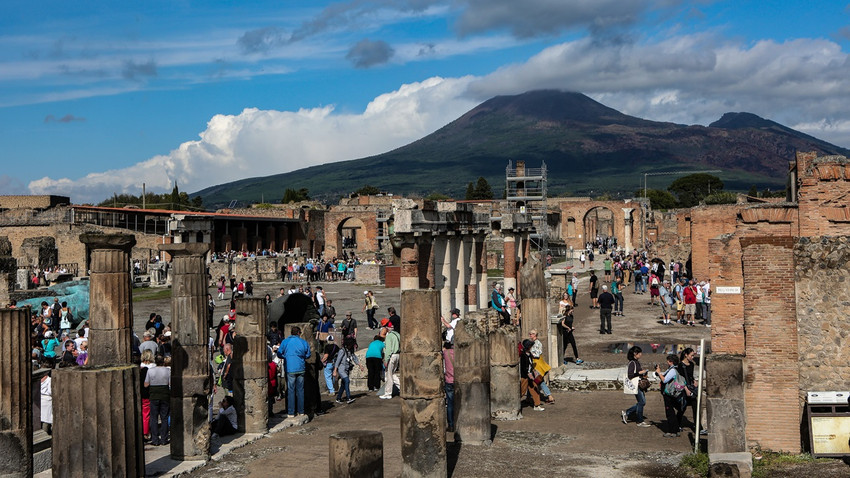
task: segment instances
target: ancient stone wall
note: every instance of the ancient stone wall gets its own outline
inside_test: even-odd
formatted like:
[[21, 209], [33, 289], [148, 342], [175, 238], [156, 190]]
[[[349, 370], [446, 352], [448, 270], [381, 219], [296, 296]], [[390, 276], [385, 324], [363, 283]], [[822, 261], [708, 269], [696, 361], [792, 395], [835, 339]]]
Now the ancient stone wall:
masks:
[[806, 237], [830, 235], [845, 235], [850, 225], [850, 207], [848, 207], [847, 196], [850, 191], [850, 159], [840, 156], [824, 156], [800, 162], [797, 168], [799, 190], [797, 199], [800, 217], [800, 237]]
[[740, 242], [738, 237], [732, 233], [708, 240], [710, 270], [709, 275], [712, 286], [712, 319], [711, 340], [712, 352], [718, 354], [745, 354], [744, 315], [744, 305], [742, 293], [730, 294], [717, 294], [717, 287], [738, 287], [743, 288], [743, 277]]
[[796, 305], [794, 265], [794, 239], [784, 236], [741, 237], [744, 285], [743, 290], [746, 358], [745, 367], [745, 398], [747, 405], [747, 437], [749, 444], [776, 451], [800, 452], [801, 405], [799, 401], [799, 376]]
[[65, 196], [45, 195], [0, 195], [0, 209], [45, 209], [62, 204], [70, 204], [70, 198]]
[[801, 238], [797, 243], [794, 250], [796, 265], [795, 272], [797, 300], [796, 308], [800, 363], [800, 392], [822, 390], [850, 390], [850, 349], [846, 346], [850, 325], [850, 271], [847, 264], [850, 259], [850, 243], [847, 236], [833, 237]]
[[341, 254], [341, 243], [340, 227], [357, 227], [356, 238], [357, 247], [355, 251], [358, 255], [368, 252], [378, 252], [378, 242], [377, 237], [378, 233], [377, 208], [366, 206], [336, 206], [324, 215], [324, 228], [325, 258], [332, 258]]
[[[696, 279], [703, 280], [709, 277], [709, 253], [708, 240], [722, 234], [735, 233], [738, 205], [715, 205], [713, 206], [700, 206], [691, 209], [691, 272]], [[684, 263], [687, 257], [679, 258]]]

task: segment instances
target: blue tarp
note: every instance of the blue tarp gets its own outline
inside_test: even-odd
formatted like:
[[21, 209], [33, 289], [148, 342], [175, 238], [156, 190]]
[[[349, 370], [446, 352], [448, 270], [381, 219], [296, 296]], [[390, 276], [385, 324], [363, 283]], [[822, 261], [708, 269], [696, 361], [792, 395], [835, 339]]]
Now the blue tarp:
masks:
[[53, 285], [47, 288], [55, 293], [54, 295], [40, 297], [18, 301], [18, 307], [23, 307], [30, 304], [34, 310], [38, 311], [41, 307], [41, 302], [45, 301], [49, 304], [54, 303], [54, 298], [58, 298], [60, 303], [67, 302], [70, 310], [74, 317], [74, 325], [88, 319], [89, 315], [90, 295], [89, 280], [82, 281], [73, 281], [65, 282]]

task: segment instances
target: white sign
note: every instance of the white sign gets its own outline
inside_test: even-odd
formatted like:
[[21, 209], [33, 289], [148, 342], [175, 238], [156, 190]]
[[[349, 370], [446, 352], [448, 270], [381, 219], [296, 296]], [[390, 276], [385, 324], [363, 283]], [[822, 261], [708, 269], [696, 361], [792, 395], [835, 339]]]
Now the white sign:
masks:
[[715, 288], [715, 293], [720, 294], [741, 294], [741, 287], [737, 286], [719, 286]]

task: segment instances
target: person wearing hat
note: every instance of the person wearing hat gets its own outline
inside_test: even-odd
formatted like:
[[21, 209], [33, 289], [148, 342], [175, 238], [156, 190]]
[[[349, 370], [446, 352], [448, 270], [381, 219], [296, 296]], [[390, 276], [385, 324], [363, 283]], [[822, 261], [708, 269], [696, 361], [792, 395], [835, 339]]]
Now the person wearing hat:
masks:
[[451, 321], [447, 321], [441, 314], [440, 318], [443, 324], [446, 328], [445, 337], [445, 341], [448, 342], [453, 343], [453, 338], [455, 330], [454, 331], [455, 327], [460, 320], [460, 311], [457, 307], [450, 310], [451, 317]]
[[526, 338], [522, 343], [523, 352], [520, 355], [520, 376], [521, 398], [524, 400], [527, 394], [531, 395], [533, 403], [533, 408], [536, 412], [545, 410], [541, 403], [541, 399], [537, 387], [536, 378], [538, 374], [535, 370], [530, 352], [534, 342]]
[[145, 350], [150, 350], [155, 357], [159, 351], [159, 346], [155, 339], [155, 334], [150, 330], [146, 330], [143, 335], [143, 341], [139, 347], [140, 353], [144, 353]]
[[662, 325], [671, 325], [670, 316], [670, 311], [674, 305], [674, 301], [671, 295], [671, 285], [669, 280], [664, 280], [659, 288], [659, 295], [662, 314]]
[[387, 318], [385, 341], [384, 362], [386, 373], [386, 382], [384, 392], [379, 398], [384, 399], [392, 399], [395, 387], [400, 387], [400, 381], [398, 371], [400, 344], [400, 336], [397, 332], [393, 330], [393, 325]]
[[321, 361], [324, 366], [324, 375], [329, 395], [335, 395], [335, 380], [333, 376], [334, 362], [339, 351], [340, 347], [335, 343], [333, 335], [329, 335], [323, 349], [323, 353], [321, 357]]

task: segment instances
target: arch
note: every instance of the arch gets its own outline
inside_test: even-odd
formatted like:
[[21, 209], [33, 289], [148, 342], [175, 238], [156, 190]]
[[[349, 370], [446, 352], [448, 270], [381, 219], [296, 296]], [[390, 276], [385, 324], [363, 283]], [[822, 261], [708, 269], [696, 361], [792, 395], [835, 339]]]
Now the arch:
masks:
[[576, 237], [577, 230], [576, 229], [576, 219], [573, 217], [568, 217], [567, 222], [567, 236], [568, 238], [572, 238]]
[[583, 226], [585, 233], [585, 242], [594, 241], [598, 236], [603, 238], [616, 237], [615, 226], [615, 214], [611, 209], [605, 206], [597, 206], [588, 210], [583, 219]]
[[360, 251], [367, 246], [366, 235], [366, 227], [362, 220], [356, 217], [349, 216], [342, 220], [337, 227], [337, 250], [340, 255], [343, 250], [354, 251]]

